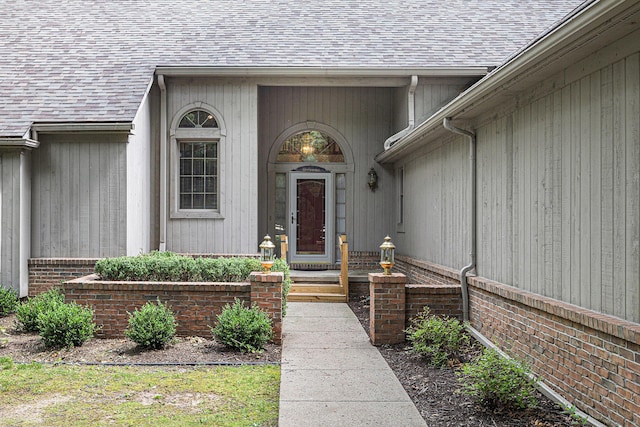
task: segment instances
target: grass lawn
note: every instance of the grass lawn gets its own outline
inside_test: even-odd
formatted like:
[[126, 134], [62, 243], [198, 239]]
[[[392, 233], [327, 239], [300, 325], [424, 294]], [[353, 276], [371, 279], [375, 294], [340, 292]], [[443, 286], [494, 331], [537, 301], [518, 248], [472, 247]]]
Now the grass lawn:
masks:
[[276, 366], [210, 367], [186, 368], [73, 366], [65, 365], [54, 366], [37, 364], [17, 365], [7, 358], [0, 358], [0, 426], [27, 426], [36, 425], [59, 426], [97, 426], [101, 425], [154, 426], [188, 426], [197, 425], [220, 426], [277, 426], [278, 418], [280, 368]]

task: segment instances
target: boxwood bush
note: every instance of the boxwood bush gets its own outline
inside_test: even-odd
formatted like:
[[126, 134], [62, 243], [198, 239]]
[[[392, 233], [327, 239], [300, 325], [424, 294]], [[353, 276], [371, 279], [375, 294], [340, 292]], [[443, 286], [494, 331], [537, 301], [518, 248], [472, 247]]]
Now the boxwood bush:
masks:
[[54, 303], [45, 311], [39, 313], [37, 317], [38, 327], [45, 346], [49, 348], [68, 347], [79, 346], [92, 337], [97, 328], [93, 320], [94, 313], [92, 309], [77, 304], [73, 302], [68, 304], [62, 303]]
[[223, 258], [194, 258], [187, 256], [183, 256], [170, 252], [159, 252], [155, 251], [148, 254], [133, 256], [127, 256], [101, 259], [96, 263], [95, 271], [103, 280], [124, 281], [185, 281], [196, 282], [200, 281], [215, 282], [237, 282], [246, 280], [250, 273], [261, 269], [259, 260], [247, 257]]
[[17, 294], [14, 290], [5, 288], [0, 284], [0, 317], [5, 316], [16, 311], [19, 305], [19, 299]]
[[176, 330], [176, 323], [174, 314], [169, 307], [164, 304], [158, 299], [156, 304], [149, 302], [140, 308], [129, 314], [128, 327], [125, 332], [126, 336], [138, 344], [142, 347], [152, 349], [161, 349], [175, 336]]
[[31, 298], [29, 298], [27, 302], [19, 306], [16, 311], [16, 317], [20, 323], [20, 327], [23, 331], [30, 332], [40, 332], [40, 325], [38, 321], [38, 317], [40, 314], [48, 312], [55, 305], [64, 303], [64, 295], [59, 288], [53, 288], [48, 291]]
[[227, 346], [237, 349], [243, 352], [256, 352], [261, 351], [264, 346], [272, 337], [272, 324], [268, 314], [255, 305], [249, 308], [244, 305], [244, 301], [236, 299], [232, 307], [228, 303], [217, 317], [218, 322], [215, 327], [211, 329], [212, 333], [216, 340]]

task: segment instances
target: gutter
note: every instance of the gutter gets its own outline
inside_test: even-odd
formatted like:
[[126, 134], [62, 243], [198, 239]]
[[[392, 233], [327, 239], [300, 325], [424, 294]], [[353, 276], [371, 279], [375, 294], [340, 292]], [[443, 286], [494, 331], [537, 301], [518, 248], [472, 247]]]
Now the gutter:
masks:
[[443, 120], [443, 127], [449, 131], [464, 136], [469, 139], [470, 146], [469, 161], [470, 176], [471, 198], [471, 217], [470, 232], [471, 238], [470, 263], [461, 269], [460, 277], [463, 311], [463, 322], [469, 322], [469, 299], [468, 292], [467, 273], [476, 268], [477, 224], [477, 187], [476, 189], [477, 175], [476, 146], [476, 135], [469, 131], [456, 127], [451, 124], [451, 118], [445, 117]]
[[413, 68], [401, 67], [383, 67], [379, 68], [369, 67], [245, 67], [176, 66], [175, 66], [157, 66], [155, 74], [173, 77], [187, 76], [192, 77], [322, 77], [351, 77], [355, 78], [370, 77], [406, 77], [416, 75], [438, 77], [470, 77], [487, 75], [488, 67], [478, 66], [446, 67], [417, 67]]
[[576, 9], [555, 27], [550, 29], [533, 42], [447, 104], [425, 121], [420, 124], [404, 138], [395, 143], [392, 148], [377, 155], [375, 160], [380, 163], [389, 163], [414, 150], [425, 137], [439, 129], [444, 118], [456, 116], [473, 109], [479, 104], [484, 102], [501, 92], [507, 91], [512, 86], [526, 76], [532, 75], [567, 53], [562, 44], [573, 38], [573, 44], [581, 46], [589, 43], [593, 39], [587, 36], [595, 31], [601, 33], [618, 22], [613, 14], [620, 13], [619, 8], [625, 5], [625, 0], [593, 1]]
[[19, 137], [14, 138], [0, 137], [0, 147], [7, 147], [30, 148], [39, 148], [40, 142], [36, 139], [25, 138]]
[[166, 115], [167, 103], [167, 95], [164, 75], [158, 74], [157, 79], [161, 94], [160, 99], [160, 190], [159, 235], [159, 251], [166, 251], [167, 212], [167, 119]]
[[32, 125], [32, 129], [39, 133], [55, 134], [56, 133], [88, 133], [99, 132], [104, 133], [108, 132], [115, 133], [129, 133], [134, 130], [134, 125], [130, 122], [95, 122], [77, 123], [41, 123]]
[[418, 82], [418, 76], [414, 74], [411, 78], [411, 82], [409, 86], [408, 95], [408, 126], [404, 129], [388, 138], [384, 143], [384, 149], [387, 150], [396, 142], [407, 135], [414, 129], [415, 125], [415, 93]]

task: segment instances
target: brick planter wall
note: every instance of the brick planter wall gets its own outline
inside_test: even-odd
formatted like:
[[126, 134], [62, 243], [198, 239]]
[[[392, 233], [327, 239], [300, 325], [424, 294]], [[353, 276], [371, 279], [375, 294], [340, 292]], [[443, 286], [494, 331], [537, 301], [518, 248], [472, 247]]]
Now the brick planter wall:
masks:
[[379, 264], [380, 258], [380, 253], [371, 251], [349, 251], [349, 262], [348, 262], [350, 270], [382, 270]]
[[[101, 258], [33, 258], [28, 260], [29, 276], [29, 289], [28, 296], [31, 297], [47, 291], [52, 288], [60, 286], [63, 282], [88, 275], [94, 273], [95, 263]], [[182, 254], [186, 256], [209, 258], [220, 258], [239, 257], [258, 258], [260, 254]]]
[[405, 339], [404, 329], [405, 327], [405, 288], [406, 276], [399, 273], [394, 273], [390, 275], [385, 275], [381, 273], [369, 273], [370, 289], [370, 338], [373, 345], [392, 344], [402, 343]]
[[460, 285], [431, 285], [407, 284], [405, 288], [405, 320], [406, 326], [409, 326], [409, 322], [411, 318], [422, 312], [424, 307], [428, 305], [431, 314], [441, 316], [455, 317], [462, 321], [462, 306], [461, 289]]
[[52, 288], [61, 286], [63, 282], [88, 275], [94, 273], [95, 264], [98, 258], [35, 258], [28, 261], [29, 275], [29, 283], [28, 296], [32, 297], [45, 292]]
[[630, 427], [640, 425], [640, 325], [521, 290], [502, 284], [479, 278], [470, 278], [469, 284], [471, 321], [473, 327], [505, 349], [531, 364], [532, 370], [548, 384], [584, 412], [609, 425], [617, 424]]
[[[508, 352], [528, 362], [538, 377], [581, 410], [607, 425], [639, 426], [640, 420], [640, 325], [525, 291], [507, 285], [476, 277], [469, 277], [469, 291], [471, 324], [482, 334]], [[434, 314], [461, 317], [461, 298], [458, 271], [403, 256], [397, 256], [394, 270], [406, 274], [409, 284], [405, 286], [405, 307], [407, 320], [428, 305]]]
[[396, 264], [393, 270], [407, 275], [407, 283], [414, 283], [434, 285], [448, 285], [459, 286], [460, 282], [460, 276], [459, 271], [446, 267], [402, 255], [396, 255]]
[[74, 301], [80, 304], [89, 306], [95, 310], [95, 322], [103, 328], [95, 336], [103, 338], [119, 338], [124, 336], [124, 332], [128, 324], [128, 312], [132, 312], [150, 301], [155, 301], [159, 298], [164, 303], [168, 304], [174, 313], [178, 324], [177, 336], [196, 336], [211, 337], [210, 326], [215, 326], [216, 316], [220, 314], [225, 304], [234, 302], [235, 298], [246, 301], [249, 305], [251, 298], [251, 283], [222, 283], [120, 282], [99, 281], [96, 274], [66, 282], [62, 285], [66, 302]]
[[251, 302], [256, 304], [262, 309], [268, 313], [272, 321], [273, 336], [272, 341], [276, 344], [281, 344], [282, 332], [282, 285], [284, 278], [284, 273], [276, 272], [268, 274], [255, 272], [250, 275], [249, 279], [251, 286]]

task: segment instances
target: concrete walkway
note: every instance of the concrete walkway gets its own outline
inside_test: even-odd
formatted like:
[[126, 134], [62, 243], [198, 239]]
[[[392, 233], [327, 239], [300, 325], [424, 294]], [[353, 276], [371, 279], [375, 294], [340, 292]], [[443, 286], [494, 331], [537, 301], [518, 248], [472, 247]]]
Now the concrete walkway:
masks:
[[370, 344], [368, 336], [346, 303], [289, 303], [283, 326], [279, 427], [322, 426], [427, 426], [394, 374], [376, 348]]

